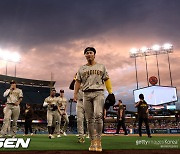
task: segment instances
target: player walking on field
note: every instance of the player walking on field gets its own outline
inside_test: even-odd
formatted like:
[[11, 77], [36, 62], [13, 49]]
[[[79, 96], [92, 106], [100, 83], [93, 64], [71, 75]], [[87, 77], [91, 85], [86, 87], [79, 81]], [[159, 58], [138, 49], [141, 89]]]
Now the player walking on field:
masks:
[[56, 96], [55, 97], [56, 91], [53, 87], [53, 89], [51, 89], [50, 96], [46, 98], [44, 102], [43, 107], [47, 107], [47, 123], [49, 124], [47, 124], [49, 136], [50, 140], [52, 138], [56, 138], [53, 135], [56, 125], [57, 118], [58, 114], [58, 110], [57, 106], [58, 100]]
[[[83, 94], [82, 89], [79, 89], [78, 94], [76, 108], [77, 119], [77, 123], [78, 139], [78, 143], [83, 143], [85, 142], [84, 135], [84, 121], [86, 118], [87, 130], [88, 133], [88, 121], [86, 116], [85, 118], [85, 113], [83, 103]], [[74, 85], [77, 78], [77, 72], [75, 76], [75, 77], [71, 83], [69, 88], [72, 90], [74, 90]], [[89, 133], [86, 134], [88, 134], [86, 138], [89, 138]]]
[[[82, 66], [81, 66], [77, 74], [77, 79], [75, 84], [74, 99], [75, 100], [79, 99], [78, 98], [78, 92], [80, 88], [80, 86], [82, 87], [83, 95], [83, 103], [86, 116], [88, 119], [89, 129], [89, 133], [91, 141], [91, 144], [89, 148], [89, 151], [102, 151], [101, 140], [102, 131], [103, 125], [103, 118], [104, 98], [104, 82], [109, 93], [112, 94], [112, 88], [110, 80], [108, 74], [104, 65], [96, 62], [95, 59], [96, 50], [92, 47], [88, 47], [84, 50], [84, 54], [88, 63]], [[95, 128], [97, 134], [93, 133]]]
[[12, 134], [14, 139], [16, 137], [17, 129], [17, 121], [19, 117], [20, 112], [20, 108], [19, 104], [21, 103], [23, 96], [22, 90], [16, 87], [16, 83], [13, 79], [10, 83], [11, 84], [10, 88], [5, 91], [3, 96], [6, 97], [7, 97], [7, 101], [4, 113], [4, 118], [3, 125], [1, 131], [1, 137], [4, 137], [6, 133], [7, 135], [7, 130], [9, 126], [10, 125], [11, 125], [10, 119], [12, 119], [13, 120], [12, 125]]
[[139, 96], [140, 101], [135, 104], [135, 106], [138, 110], [138, 114], [139, 126], [139, 134], [140, 138], [142, 135], [142, 131], [141, 129], [142, 125], [143, 120], [146, 126], [146, 131], [149, 138], [150, 138], [152, 137], [150, 133], [148, 118], [149, 111], [148, 110], [148, 105], [146, 101], [144, 100], [144, 96], [145, 95], [141, 94]]
[[117, 123], [118, 121], [117, 127], [116, 134], [119, 134], [120, 127], [122, 126], [124, 133], [124, 135], [128, 135], [125, 123], [125, 109], [124, 105], [123, 105], [121, 100], [119, 100], [118, 105], [118, 116]]
[[58, 108], [59, 112], [58, 121], [59, 126], [58, 127], [58, 133], [60, 133], [61, 120], [63, 119], [65, 121], [64, 124], [62, 131], [63, 131], [63, 135], [66, 136], [67, 136], [66, 132], [68, 124], [69, 124], [69, 121], [68, 116], [66, 111], [67, 105], [67, 100], [64, 96], [64, 90], [60, 90], [60, 95], [61, 96], [57, 97], [58, 101]]

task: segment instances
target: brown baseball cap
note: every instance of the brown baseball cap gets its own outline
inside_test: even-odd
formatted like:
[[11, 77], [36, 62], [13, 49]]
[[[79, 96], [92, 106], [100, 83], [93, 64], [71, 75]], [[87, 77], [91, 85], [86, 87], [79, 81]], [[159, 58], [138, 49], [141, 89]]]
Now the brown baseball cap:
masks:
[[96, 51], [94, 47], [88, 47], [84, 50], [84, 54], [86, 54], [87, 51], [93, 51], [95, 56], [96, 52]]
[[56, 91], [56, 89], [54, 88], [52, 88], [51, 91]]
[[62, 89], [61, 88], [60, 93], [64, 93], [64, 90]]
[[16, 84], [16, 81], [15, 80], [11, 80], [10, 83], [11, 84]]

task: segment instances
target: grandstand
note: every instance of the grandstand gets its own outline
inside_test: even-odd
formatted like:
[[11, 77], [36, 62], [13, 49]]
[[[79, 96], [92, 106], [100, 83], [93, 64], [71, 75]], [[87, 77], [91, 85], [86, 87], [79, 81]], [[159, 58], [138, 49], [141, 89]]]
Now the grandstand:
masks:
[[23, 115], [25, 108], [25, 103], [29, 103], [31, 104], [34, 111], [33, 119], [36, 120], [44, 120], [46, 123], [46, 109], [43, 108], [42, 105], [44, 101], [45, 98], [49, 96], [50, 90], [50, 88], [54, 86], [55, 82], [56, 81], [49, 81], [37, 80], [21, 78], [3, 75], [0, 75], [0, 120], [2, 123], [3, 115], [3, 108], [6, 101], [6, 98], [3, 97], [3, 94], [6, 89], [10, 87], [10, 84], [9, 84], [11, 80], [15, 80], [17, 83], [17, 87], [23, 90], [23, 99], [21, 103], [21, 113], [19, 119], [19, 120], [23, 120], [24, 119], [24, 115]]
[[[50, 95], [50, 91], [51, 87], [54, 87], [55, 83], [55, 81], [49, 81], [37, 80], [21, 78], [3, 75], [0, 75], [0, 125], [2, 125], [3, 119], [3, 109], [7, 100], [3, 96], [4, 91], [10, 87], [10, 82], [11, 80], [15, 80], [17, 84], [17, 88], [18, 88], [22, 89], [23, 93], [23, 99], [20, 105], [21, 107], [21, 112], [18, 121], [18, 132], [22, 133], [24, 128], [23, 124], [24, 122], [24, 117], [25, 105], [26, 103], [30, 103], [34, 112], [33, 117], [33, 129], [35, 133], [38, 129], [40, 133], [45, 132], [47, 133], [47, 129], [46, 124], [47, 123], [46, 119], [47, 109], [43, 107], [43, 105], [44, 99]], [[68, 128], [71, 132], [75, 130], [77, 133], [76, 126], [76, 121], [75, 116], [69, 116], [70, 123], [69, 128]]]
[[0, 75], [0, 103], [3, 104], [4, 104], [6, 100], [7, 99], [3, 97], [3, 94], [6, 89], [10, 87], [9, 83], [10, 83], [11, 80], [15, 80], [17, 83], [17, 87], [23, 90], [23, 93], [24, 97], [22, 103], [23, 104], [29, 102], [27, 103], [34, 104], [42, 104], [44, 100], [48, 95], [49, 97], [50, 87], [53, 87], [55, 83], [55, 81], [49, 81], [37, 80], [21, 78], [9, 76], [4, 75]]

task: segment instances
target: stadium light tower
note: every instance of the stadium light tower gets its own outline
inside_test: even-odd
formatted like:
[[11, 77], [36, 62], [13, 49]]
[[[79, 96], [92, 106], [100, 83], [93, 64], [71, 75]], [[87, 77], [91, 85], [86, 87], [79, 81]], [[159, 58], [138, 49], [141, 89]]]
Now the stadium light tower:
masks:
[[10, 62], [14, 62], [15, 64], [15, 78], [16, 76], [16, 64], [18, 61], [19, 63], [21, 58], [20, 54], [19, 54], [16, 52], [14, 52], [4, 51], [0, 49], [0, 59], [4, 60], [6, 63], [6, 76], [7, 74], [7, 63]]
[[[136, 56], [134, 57], [135, 61], [135, 66], [136, 78], [137, 88], [138, 90], [138, 81], [137, 68]], [[138, 50], [135, 48], [133, 48], [130, 50], [130, 54], [135, 55], [136, 55], [136, 54]]]
[[[173, 46], [171, 44], [167, 43], [163, 45], [163, 49], [167, 51], [169, 50], [173, 50]], [[171, 87], [173, 85], [172, 82], [171, 68], [170, 63], [169, 52], [167, 52], [168, 59], [169, 71], [170, 75]]]
[[156, 62], [158, 74], [158, 78], [159, 84], [160, 86], [160, 78], [159, 67], [158, 56], [157, 56], [160, 49], [160, 46], [156, 44], [157, 45], [153, 45], [152, 48], [155, 52], [156, 54], [155, 53], [156, 57]]
[[148, 69], [147, 64], [147, 60], [146, 56], [147, 58], [146, 53], [148, 52], [148, 48], [144, 46], [145, 47], [143, 47], [139, 50], [144, 54], [145, 58], [146, 68], [146, 72], [147, 84], [149, 87], [148, 77], [149, 79], [148, 74]]
[[[137, 85], [138, 85], [137, 76], [137, 69], [136, 58], [139, 57], [145, 57], [146, 66], [146, 68], [147, 82], [149, 87], [148, 76], [147, 60], [146, 58], [148, 56], [155, 55], [156, 57], [157, 68], [158, 74], [159, 84], [160, 86], [160, 75], [159, 70], [158, 55], [163, 54], [167, 54], [168, 58], [169, 71], [171, 84], [172, 87], [172, 80], [171, 69], [170, 62], [169, 53], [172, 53], [173, 51], [173, 45], [169, 43], [165, 43], [163, 46], [157, 45], [158, 44], [152, 46], [151, 48], [143, 47], [140, 49], [138, 49], [134, 48], [130, 50], [130, 58], [135, 58], [135, 63], [136, 73], [136, 77]], [[138, 90], [138, 86], [137, 87]]]

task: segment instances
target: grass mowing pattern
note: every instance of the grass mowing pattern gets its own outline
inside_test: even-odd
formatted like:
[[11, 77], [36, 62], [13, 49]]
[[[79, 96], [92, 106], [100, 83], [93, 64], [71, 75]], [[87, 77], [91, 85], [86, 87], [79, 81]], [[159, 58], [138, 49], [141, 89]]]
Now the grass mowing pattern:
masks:
[[[153, 136], [152, 138], [148, 138], [147, 136], [140, 137], [136, 136], [103, 136], [102, 139], [102, 144], [103, 150], [111, 150], [132, 149], [180, 149], [180, 137], [178, 136]], [[8, 151], [33, 150], [88, 150], [90, 143], [90, 139], [85, 139], [86, 143], [77, 143], [77, 136], [73, 135], [65, 136], [63, 136], [60, 138], [49, 139], [47, 135], [36, 135], [28, 137], [23, 137], [22, 135], [18, 135], [17, 137], [26, 139], [27, 138], [31, 138], [30, 144], [28, 148], [26, 149], [21, 148], [15, 149], [10, 149], [0, 148], [0, 151]], [[136, 145], [138, 141], [143, 142], [143, 144]], [[161, 147], [161, 145], [171, 145], [168, 147]], [[150, 142], [147, 144], [145, 143]]]

